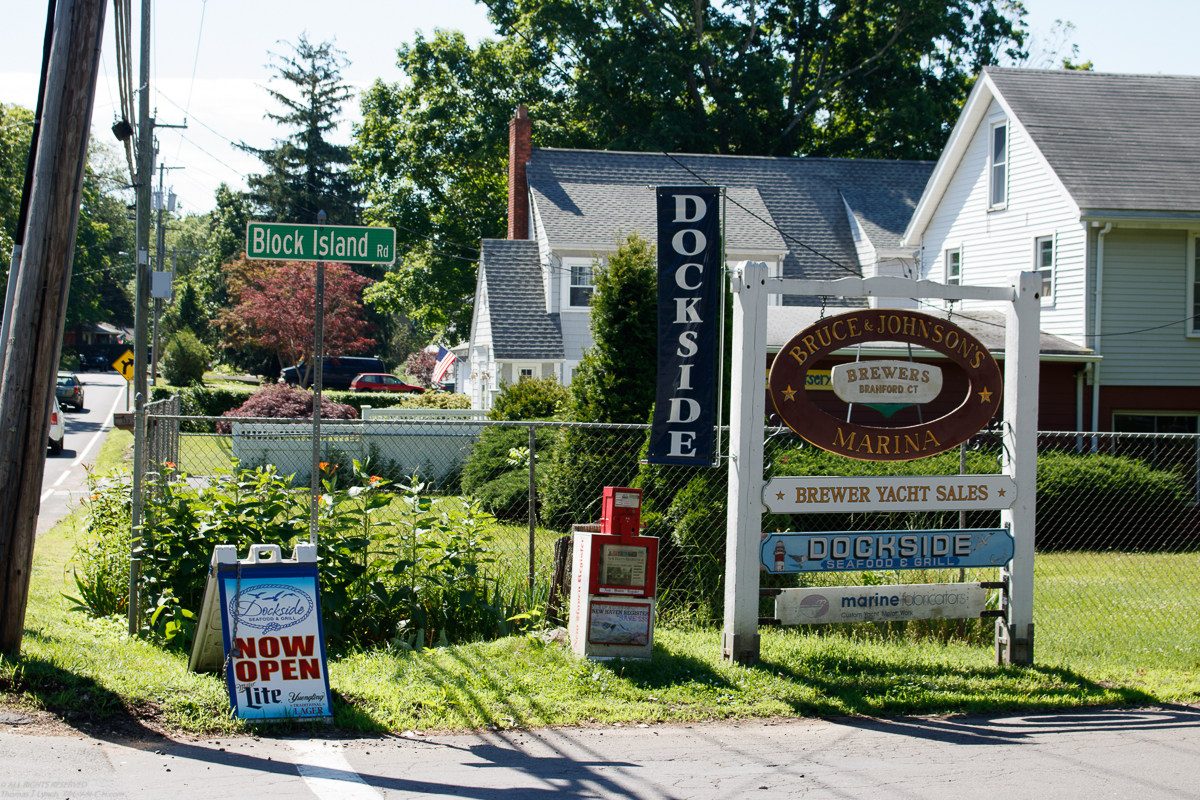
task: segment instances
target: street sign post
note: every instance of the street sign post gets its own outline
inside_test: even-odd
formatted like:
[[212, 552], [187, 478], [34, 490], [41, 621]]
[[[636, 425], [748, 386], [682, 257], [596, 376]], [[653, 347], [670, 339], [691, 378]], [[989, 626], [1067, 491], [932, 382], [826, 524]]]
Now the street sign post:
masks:
[[395, 260], [395, 229], [379, 227], [318, 225], [251, 221], [247, 223], [246, 257], [255, 260], [300, 261], [310, 262], [327, 261], [366, 264], [392, 264]]

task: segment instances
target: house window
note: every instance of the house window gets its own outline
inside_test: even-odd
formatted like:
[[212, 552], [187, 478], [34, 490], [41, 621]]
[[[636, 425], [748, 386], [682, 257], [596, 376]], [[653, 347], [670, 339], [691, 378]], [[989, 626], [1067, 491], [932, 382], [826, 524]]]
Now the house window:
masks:
[[991, 126], [990, 174], [990, 189], [989, 208], [1003, 208], [1006, 204], [1006, 179], [1008, 155], [1008, 148], [1007, 125], [1005, 121]]
[[1035, 239], [1035, 270], [1041, 275], [1041, 298], [1043, 303], [1053, 300], [1054, 269], [1055, 257], [1054, 236], [1048, 236]]
[[962, 267], [961, 258], [961, 250], [956, 249], [952, 250], [947, 250], [945, 254], [945, 283], [949, 285], [961, 285], [961, 271]]
[[1191, 324], [1187, 329], [1200, 335], [1200, 237], [1196, 237], [1193, 241], [1193, 252], [1191, 276], [1191, 301], [1189, 305], [1192, 315]]
[[541, 377], [541, 373], [540, 364], [515, 364], [513, 367], [513, 378], [517, 382], [536, 379]]
[[594, 289], [594, 269], [590, 261], [581, 261], [573, 264], [565, 263], [567, 283], [567, 307], [572, 308], [588, 308], [591, 304], [591, 300]]

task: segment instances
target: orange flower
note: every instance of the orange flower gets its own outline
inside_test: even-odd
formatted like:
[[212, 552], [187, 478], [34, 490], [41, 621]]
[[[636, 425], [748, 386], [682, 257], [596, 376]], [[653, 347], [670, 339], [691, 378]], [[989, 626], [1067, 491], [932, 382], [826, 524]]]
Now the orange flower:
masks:
[[371, 475], [370, 480], [371, 483], [375, 483], [380, 481], [383, 479], [379, 476], [372, 476]]
[[168, 462], [164, 462], [166, 467], [167, 467], [171, 469], [175, 469], [176, 468], [176, 464], [172, 462], [166, 461]]
[[328, 471], [330, 464], [329, 462], [320, 462], [319, 466], [321, 471]]

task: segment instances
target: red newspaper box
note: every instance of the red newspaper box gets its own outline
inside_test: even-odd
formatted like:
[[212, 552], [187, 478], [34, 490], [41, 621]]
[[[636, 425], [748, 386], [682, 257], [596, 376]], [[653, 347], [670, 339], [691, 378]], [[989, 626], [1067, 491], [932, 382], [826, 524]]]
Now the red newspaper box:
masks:
[[570, 638], [575, 653], [594, 659], [625, 658], [649, 658], [652, 650], [654, 608], [657, 574], [658, 538], [640, 536], [641, 490], [627, 487], [604, 487], [600, 532], [576, 531], [574, 535], [574, 577], [571, 598]]

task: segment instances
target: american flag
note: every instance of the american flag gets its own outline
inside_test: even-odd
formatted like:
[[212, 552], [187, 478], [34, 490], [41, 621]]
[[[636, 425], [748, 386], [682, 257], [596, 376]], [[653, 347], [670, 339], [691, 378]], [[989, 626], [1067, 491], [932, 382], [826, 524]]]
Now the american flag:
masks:
[[442, 383], [443, 377], [456, 360], [456, 356], [450, 351], [439, 345], [438, 350], [438, 359], [434, 368], [432, 379], [432, 383]]

